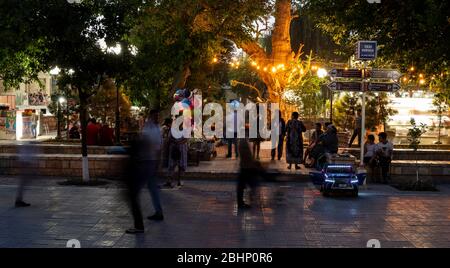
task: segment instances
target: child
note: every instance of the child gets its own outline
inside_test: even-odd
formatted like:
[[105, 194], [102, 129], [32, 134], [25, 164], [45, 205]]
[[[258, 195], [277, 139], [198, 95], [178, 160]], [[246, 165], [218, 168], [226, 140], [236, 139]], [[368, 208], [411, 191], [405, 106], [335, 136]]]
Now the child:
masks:
[[393, 144], [387, 140], [387, 135], [385, 132], [381, 132], [378, 136], [379, 136], [379, 143], [377, 144], [376, 151], [377, 156], [379, 160], [379, 163], [381, 168], [383, 183], [387, 184], [388, 182], [389, 176], [390, 164], [392, 160], [393, 148]]
[[364, 164], [367, 165], [373, 165], [375, 159], [376, 153], [377, 144], [375, 144], [375, 136], [373, 135], [368, 135], [368, 139], [365, 144], [364, 147]]

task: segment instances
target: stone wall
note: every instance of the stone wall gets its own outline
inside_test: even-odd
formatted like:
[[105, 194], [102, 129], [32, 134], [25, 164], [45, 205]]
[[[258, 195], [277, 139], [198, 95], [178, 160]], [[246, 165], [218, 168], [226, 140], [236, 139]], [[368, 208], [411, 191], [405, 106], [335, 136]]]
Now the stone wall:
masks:
[[[25, 175], [48, 176], [77, 177], [82, 177], [82, 159], [81, 155], [54, 155], [50, 154], [44, 155], [36, 155], [30, 158], [30, 160], [26, 162], [21, 161], [18, 155], [14, 154], [0, 154], [0, 174], [9, 175]], [[90, 176], [94, 178], [121, 178], [125, 173], [125, 171], [127, 156], [115, 155], [93, 155], [89, 157], [89, 164]]]

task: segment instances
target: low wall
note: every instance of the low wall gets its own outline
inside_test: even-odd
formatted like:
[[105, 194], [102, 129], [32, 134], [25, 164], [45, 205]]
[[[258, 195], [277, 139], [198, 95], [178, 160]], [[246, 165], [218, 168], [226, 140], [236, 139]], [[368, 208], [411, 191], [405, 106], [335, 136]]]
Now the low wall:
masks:
[[[442, 150], [424, 149], [420, 150], [415, 153], [410, 149], [394, 149], [393, 156], [393, 160], [414, 160], [415, 162], [416, 156], [418, 160], [430, 161], [450, 161], [450, 150]], [[353, 149], [348, 149], [348, 152], [353, 155], [359, 159], [360, 155], [360, 150], [352, 148]]]
[[[35, 147], [35, 151], [41, 154], [65, 154], [70, 155], [75, 154], [73, 155], [80, 154], [81, 156], [81, 145], [72, 145], [50, 144], [33, 144], [28, 146]], [[93, 155], [106, 155], [108, 150], [114, 147], [104, 146], [88, 146], [88, 154]], [[18, 154], [20, 145], [15, 145], [0, 145], [0, 154]]]
[[[7, 175], [25, 175], [48, 176], [77, 177], [82, 177], [82, 159], [81, 155], [63, 155], [41, 154], [30, 157], [29, 161], [24, 163], [17, 154], [2, 154], [0, 157], [0, 174]], [[93, 155], [88, 157], [89, 161], [89, 166], [90, 176], [96, 178], [117, 178], [122, 177], [125, 173], [125, 167], [127, 159], [127, 156], [117, 155]]]

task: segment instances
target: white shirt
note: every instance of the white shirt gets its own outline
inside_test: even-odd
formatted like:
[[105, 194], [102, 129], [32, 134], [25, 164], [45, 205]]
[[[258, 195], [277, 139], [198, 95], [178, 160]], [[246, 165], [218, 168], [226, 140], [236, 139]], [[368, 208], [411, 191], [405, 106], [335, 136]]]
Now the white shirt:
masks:
[[367, 143], [365, 146], [366, 150], [366, 152], [364, 156], [365, 157], [373, 157], [375, 155], [377, 148], [377, 144], [371, 144]]
[[384, 144], [384, 143], [379, 142], [377, 145], [377, 146], [376, 150], [379, 151], [381, 150], [384, 157], [391, 157], [392, 159], [393, 145], [392, 143], [388, 141], [388, 142]]
[[162, 147], [162, 138], [160, 128], [158, 125], [150, 121], [145, 124], [142, 134], [142, 135], [145, 140], [149, 142], [149, 147], [151, 147], [146, 149], [150, 151], [149, 152], [148, 156], [149, 156], [151, 160], [158, 160], [160, 156], [160, 152]]

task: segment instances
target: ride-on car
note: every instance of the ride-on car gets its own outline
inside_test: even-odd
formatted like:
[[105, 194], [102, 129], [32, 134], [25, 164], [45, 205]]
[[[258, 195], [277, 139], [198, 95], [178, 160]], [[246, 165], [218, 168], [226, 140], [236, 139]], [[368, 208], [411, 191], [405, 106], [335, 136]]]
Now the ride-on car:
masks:
[[359, 186], [363, 184], [367, 174], [363, 172], [357, 173], [353, 165], [345, 164], [326, 164], [321, 171], [310, 172], [310, 176], [314, 184], [319, 186], [323, 196], [328, 196], [332, 193], [337, 192], [344, 192], [349, 193], [353, 196], [358, 197]]

